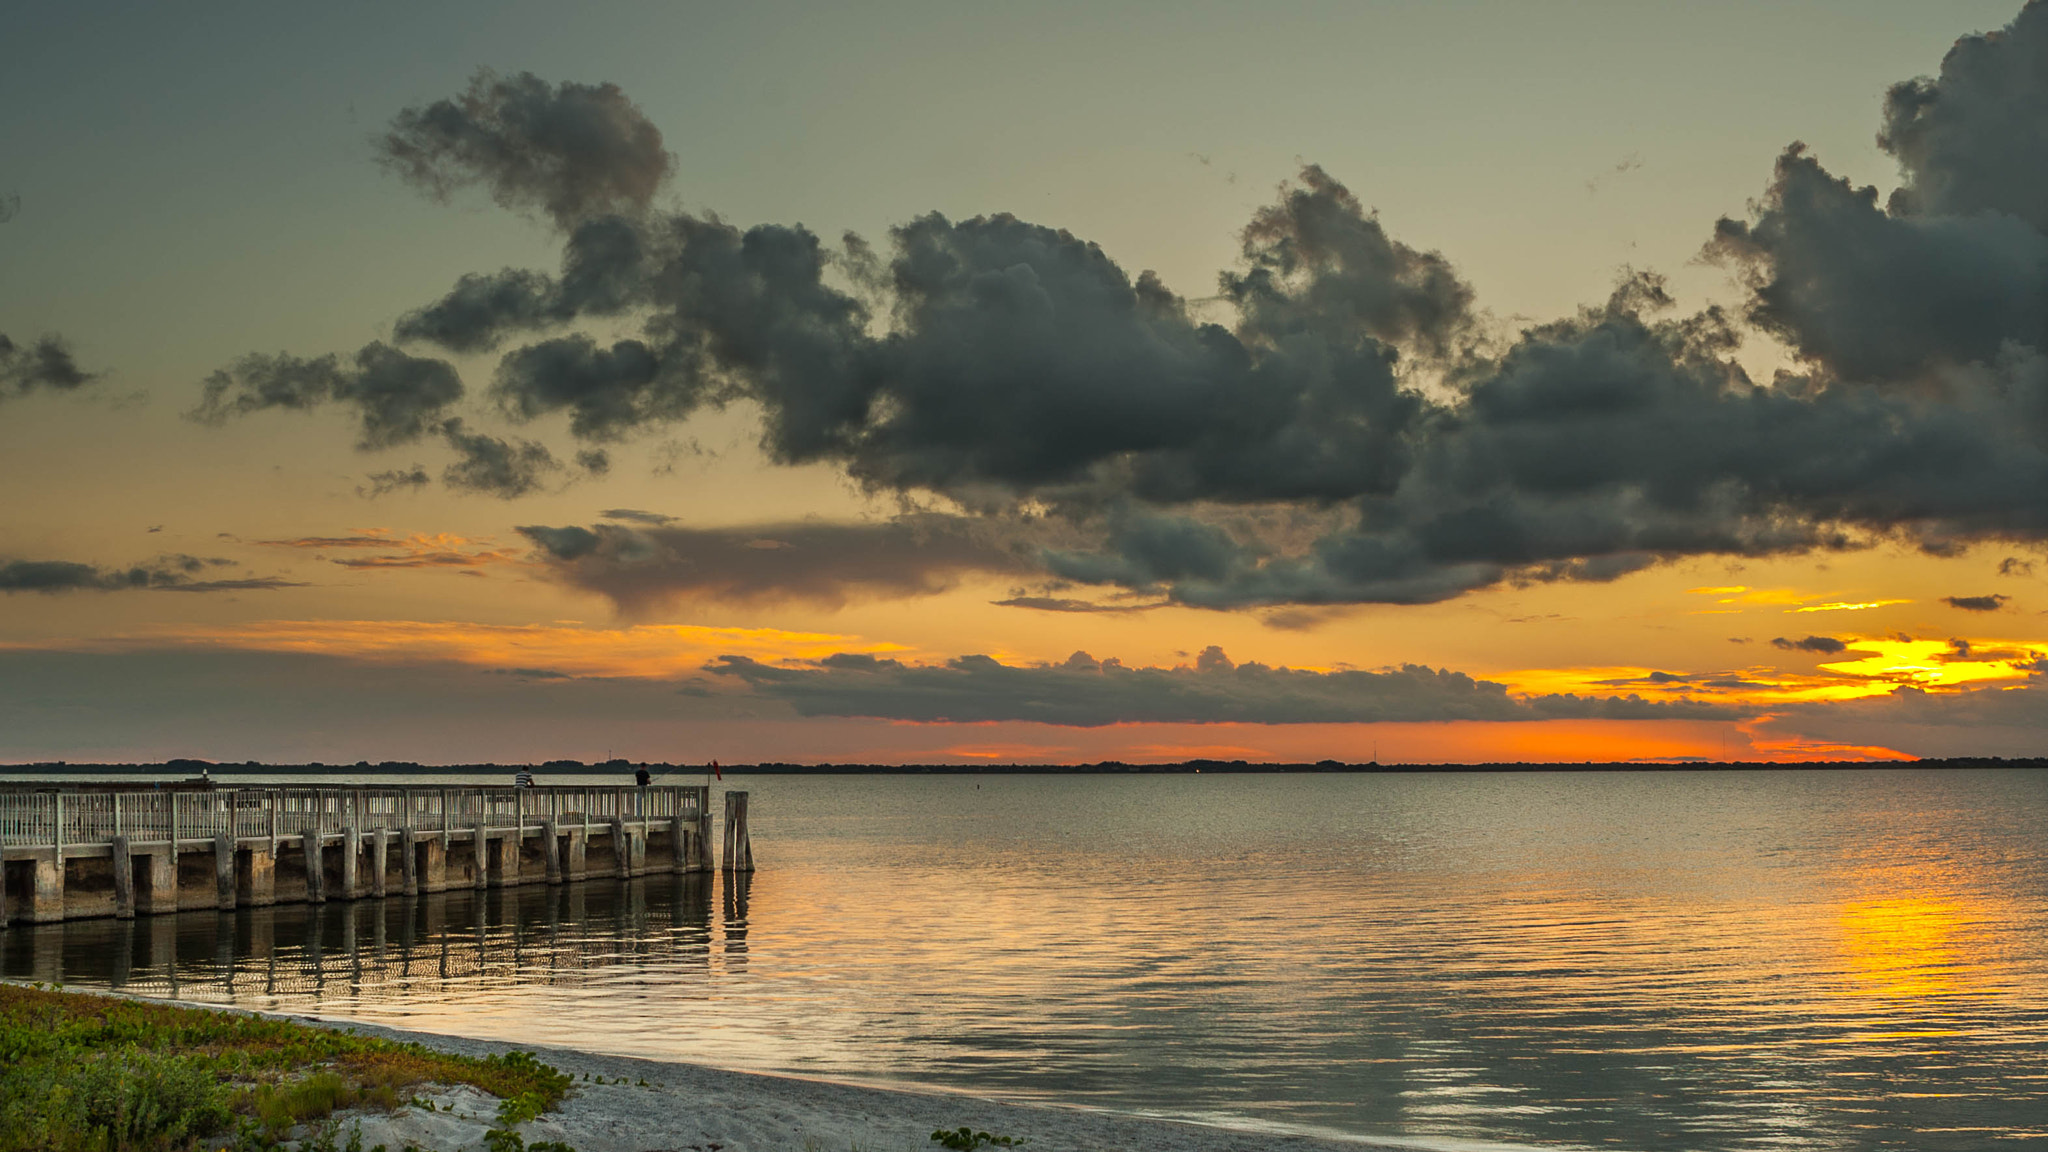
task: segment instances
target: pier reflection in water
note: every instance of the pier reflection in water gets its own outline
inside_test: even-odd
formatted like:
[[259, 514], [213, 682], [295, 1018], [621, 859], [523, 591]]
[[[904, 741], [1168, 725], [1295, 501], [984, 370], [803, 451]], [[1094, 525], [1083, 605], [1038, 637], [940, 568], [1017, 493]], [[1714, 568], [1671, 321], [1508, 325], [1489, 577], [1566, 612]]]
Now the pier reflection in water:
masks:
[[748, 782], [763, 815], [762, 871], [730, 890], [724, 876], [669, 876], [241, 913], [17, 925], [0, 936], [0, 973], [513, 1041], [842, 1079], [908, 1082], [1001, 1097], [1427, 1141], [1691, 1152], [2048, 1149], [2048, 772], [1881, 771], [1535, 775], [765, 778]]
[[16, 927], [0, 936], [0, 978], [79, 983], [139, 994], [256, 1008], [339, 1013], [373, 1005], [385, 1009], [482, 998], [505, 988], [576, 984], [621, 966], [660, 967], [668, 980], [687, 972], [729, 972], [744, 965], [748, 876], [720, 877], [702, 873], [571, 885], [466, 891], [322, 905], [284, 905], [227, 912], [192, 912], [126, 921], [102, 919]]

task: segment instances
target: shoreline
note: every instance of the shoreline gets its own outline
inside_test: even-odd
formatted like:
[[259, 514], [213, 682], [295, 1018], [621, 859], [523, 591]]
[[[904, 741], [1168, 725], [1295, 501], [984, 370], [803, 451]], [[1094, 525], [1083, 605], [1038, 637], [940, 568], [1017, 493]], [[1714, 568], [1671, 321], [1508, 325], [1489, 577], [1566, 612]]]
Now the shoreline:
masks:
[[[481, 1039], [391, 1026], [344, 1016], [269, 1011], [105, 989], [58, 987], [63, 992], [269, 1019], [420, 1045], [447, 1054], [480, 1057], [523, 1051], [573, 1077], [575, 1087], [556, 1109], [518, 1127], [527, 1142], [561, 1141], [581, 1152], [928, 1152], [934, 1130], [967, 1127], [1012, 1139], [1038, 1152], [1520, 1152], [1520, 1146], [1452, 1138], [1368, 1138], [1333, 1132], [1319, 1133], [1156, 1116], [1056, 1103], [1012, 1103], [931, 1085], [892, 1087], [784, 1073], [736, 1070], [692, 1062], [609, 1055], [581, 1049]], [[336, 1113], [345, 1126], [360, 1120], [364, 1146], [418, 1144], [432, 1152], [480, 1152], [496, 1100], [467, 1087], [431, 1093], [437, 1112], [405, 1106], [394, 1113]], [[27, 987], [50, 987], [12, 979], [0, 982]]]
[[[577, 1078], [576, 1088], [558, 1109], [520, 1127], [527, 1140], [562, 1140], [582, 1152], [912, 1152], [938, 1147], [929, 1140], [933, 1130], [967, 1127], [1017, 1139], [1036, 1152], [1403, 1152], [1506, 1147], [1466, 1141], [1404, 1140], [1396, 1142], [1335, 1134], [1315, 1135], [1117, 1112], [1072, 1105], [1011, 1103], [937, 1087], [887, 1087], [777, 1073], [741, 1071], [688, 1062], [608, 1055], [577, 1049], [493, 1041], [399, 1028], [336, 1016], [256, 1012], [317, 1027], [351, 1029], [360, 1034], [419, 1043], [441, 1051], [480, 1057], [521, 1050]], [[164, 1001], [192, 1007], [220, 1008], [199, 1002]]]

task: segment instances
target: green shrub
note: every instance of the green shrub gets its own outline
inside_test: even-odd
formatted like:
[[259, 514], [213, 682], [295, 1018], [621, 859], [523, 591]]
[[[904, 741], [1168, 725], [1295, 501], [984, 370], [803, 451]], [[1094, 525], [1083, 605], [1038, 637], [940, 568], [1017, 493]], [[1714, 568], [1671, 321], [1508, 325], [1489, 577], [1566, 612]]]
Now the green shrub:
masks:
[[570, 1077], [523, 1052], [482, 1059], [437, 1053], [418, 1044], [394, 1042], [270, 1019], [146, 1002], [65, 993], [0, 983], [0, 1152], [164, 1152], [233, 1133], [240, 1147], [267, 1148], [298, 1124], [314, 1125], [308, 1148], [332, 1147], [337, 1133], [321, 1123], [341, 1108], [396, 1108], [422, 1083], [467, 1084], [501, 1098], [521, 1123], [553, 1107], [570, 1088]]

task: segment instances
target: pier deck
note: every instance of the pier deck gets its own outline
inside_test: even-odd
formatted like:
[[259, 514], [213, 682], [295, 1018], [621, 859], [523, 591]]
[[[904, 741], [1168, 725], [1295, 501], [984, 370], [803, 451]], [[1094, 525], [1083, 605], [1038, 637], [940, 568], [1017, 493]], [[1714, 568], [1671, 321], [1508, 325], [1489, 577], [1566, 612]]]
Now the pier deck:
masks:
[[[30, 922], [362, 898], [535, 883], [712, 870], [712, 827], [707, 786], [481, 788], [418, 786], [185, 787], [119, 788], [0, 786], [0, 929], [16, 919]], [[753, 870], [745, 823], [746, 793], [727, 793], [726, 870]]]

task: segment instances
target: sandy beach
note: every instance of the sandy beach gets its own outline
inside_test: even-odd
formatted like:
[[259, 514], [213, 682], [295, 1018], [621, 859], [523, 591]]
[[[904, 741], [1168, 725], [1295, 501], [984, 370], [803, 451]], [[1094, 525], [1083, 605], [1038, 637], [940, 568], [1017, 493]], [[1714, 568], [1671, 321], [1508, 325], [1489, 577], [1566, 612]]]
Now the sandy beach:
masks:
[[[914, 1152], [940, 1147], [929, 1140], [933, 1129], [967, 1127], [1025, 1141], [1034, 1152], [1256, 1152], [1393, 1149], [1393, 1145], [1244, 1130], [1072, 1108], [1010, 1104], [951, 1093], [883, 1089], [802, 1078], [723, 1070], [692, 1064], [600, 1055], [567, 1049], [510, 1044], [402, 1030], [332, 1018], [286, 1016], [296, 1021], [421, 1043], [450, 1052], [480, 1056], [522, 1049], [575, 1076], [579, 1086], [557, 1111], [520, 1127], [526, 1141], [564, 1141], [582, 1152]], [[460, 1089], [431, 1097], [436, 1109], [406, 1108], [394, 1115], [361, 1115], [364, 1147], [384, 1143], [394, 1152], [408, 1142], [441, 1152], [477, 1150], [496, 1103], [472, 1089]]]

